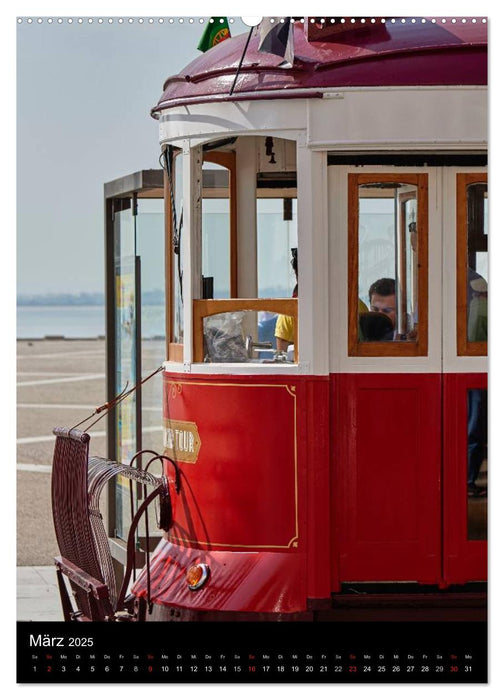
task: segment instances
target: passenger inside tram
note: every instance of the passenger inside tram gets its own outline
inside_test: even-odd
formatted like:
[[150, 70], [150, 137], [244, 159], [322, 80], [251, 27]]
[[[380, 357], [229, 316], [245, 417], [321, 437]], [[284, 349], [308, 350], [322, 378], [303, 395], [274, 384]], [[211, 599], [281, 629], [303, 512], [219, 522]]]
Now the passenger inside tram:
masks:
[[[473, 343], [476, 354], [481, 352], [481, 345], [487, 342], [488, 330], [488, 202], [486, 182], [472, 182], [466, 186], [466, 290], [465, 306], [466, 310], [466, 341], [470, 347]], [[484, 540], [487, 536], [488, 463], [487, 458], [488, 422], [487, 389], [470, 387], [467, 391], [467, 494], [468, 500], [467, 523], [468, 540]]]
[[396, 330], [397, 323], [396, 308], [396, 281], [392, 278], [380, 278], [370, 286], [369, 293], [370, 312], [359, 298], [359, 336], [362, 341], [388, 341], [404, 339], [409, 340], [414, 340], [416, 336], [416, 310], [413, 316], [406, 314], [407, 330], [405, 338], [398, 338]]
[[[275, 330], [275, 334], [277, 354], [283, 353], [287, 353], [290, 345], [293, 345], [295, 341], [294, 334], [294, 319], [290, 316], [279, 314], [276, 323]], [[297, 285], [298, 274], [297, 247], [291, 250], [292, 256], [291, 265], [296, 277], [296, 284], [292, 294], [293, 298], [298, 296], [298, 283]]]
[[381, 278], [373, 283], [369, 290], [370, 311], [378, 312], [386, 315], [391, 320], [394, 329], [396, 325], [396, 299], [395, 280], [391, 278]]
[[[468, 469], [467, 492], [469, 497], [483, 497], [487, 495], [487, 488], [480, 478], [480, 471], [486, 457], [487, 445], [487, 391], [480, 389], [470, 389], [468, 393]], [[487, 341], [487, 325], [488, 321], [487, 300], [488, 294], [486, 280], [474, 270], [468, 267], [468, 341], [473, 342]]]
[[469, 267], [468, 272], [468, 326], [467, 333], [469, 342], [476, 342], [487, 341], [488, 311], [488, 295], [487, 282], [483, 277]]
[[391, 278], [382, 278], [375, 281], [370, 287], [369, 292], [370, 312], [359, 298], [359, 332], [363, 341], [389, 341], [394, 339], [395, 328], [396, 324], [396, 305], [395, 280]]

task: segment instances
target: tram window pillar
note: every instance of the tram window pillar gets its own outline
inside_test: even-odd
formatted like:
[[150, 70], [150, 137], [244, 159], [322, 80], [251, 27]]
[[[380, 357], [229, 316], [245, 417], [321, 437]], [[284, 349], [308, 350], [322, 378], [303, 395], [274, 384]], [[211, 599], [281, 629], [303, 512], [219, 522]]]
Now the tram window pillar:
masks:
[[189, 142], [185, 140], [182, 156], [184, 160], [183, 175], [183, 229], [184, 245], [182, 251], [183, 268], [184, 272], [182, 281], [183, 299], [184, 339], [183, 360], [185, 364], [191, 364], [192, 358], [193, 334], [192, 330], [193, 326], [192, 300], [201, 298], [202, 294], [201, 263], [201, 189], [202, 174], [201, 170], [202, 160], [201, 147], [189, 148]]
[[302, 141], [298, 141], [297, 148], [298, 235], [298, 268], [299, 300], [298, 321], [303, 333], [299, 333], [299, 355], [310, 367], [310, 371], [316, 374], [329, 372], [329, 242], [327, 166], [327, 154], [323, 151], [312, 151]]
[[237, 263], [238, 273], [237, 286], [238, 298], [256, 298], [258, 286], [257, 261], [257, 224], [256, 201], [256, 186], [257, 176], [255, 138], [238, 139], [236, 147], [237, 187]]

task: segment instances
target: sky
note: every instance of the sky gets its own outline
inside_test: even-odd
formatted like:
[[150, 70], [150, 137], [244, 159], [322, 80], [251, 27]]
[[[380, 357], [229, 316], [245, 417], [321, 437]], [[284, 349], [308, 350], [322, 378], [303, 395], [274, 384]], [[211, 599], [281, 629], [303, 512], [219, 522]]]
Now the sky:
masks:
[[[164, 80], [181, 69], [201, 53], [196, 48], [205, 25], [199, 21], [209, 17], [196, 13], [170, 17], [151, 12], [139, 23], [138, 8], [130, 15], [115, 11], [104, 14], [101, 24], [89, 5], [80, 24], [77, 3], [71, 24], [67, 14], [57, 14], [50, 3], [41, 15], [18, 8], [17, 39], [17, 197], [16, 201], [17, 251], [17, 294], [103, 292], [104, 285], [103, 186], [105, 182], [138, 170], [159, 167], [158, 123], [148, 113], [161, 94]], [[237, 13], [230, 31], [234, 35], [248, 30]], [[452, 15], [468, 15], [463, 1]], [[120, 3], [121, 11], [132, 12], [132, 3]]]
[[[167, 18], [150, 23], [147, 16], [142, 24], [136, 16], [130, 24], [127, 14], [120, 24], [117, 16], [100, 24], [95, 16], [90, 24], [86, 16], [80, 25], [76, 16], [70, 24], [67, 17], [60, 23], [34, 20], [29, 24], [25, 16], [17, 28], [17, 293], [22, 294], [101, 292], [104, 285], [103, 187], [105, 182], [139, 170], [159, 167], [158, 122], [148, 114], [161, 96], [164, 79], [179, 71], [200, 53], [196, 48], [204, 28], [197, 17], [175, 18], [172, 25]], [[248, 27], [237, 17], [230, 30], [233, 35], [243, 33]]]

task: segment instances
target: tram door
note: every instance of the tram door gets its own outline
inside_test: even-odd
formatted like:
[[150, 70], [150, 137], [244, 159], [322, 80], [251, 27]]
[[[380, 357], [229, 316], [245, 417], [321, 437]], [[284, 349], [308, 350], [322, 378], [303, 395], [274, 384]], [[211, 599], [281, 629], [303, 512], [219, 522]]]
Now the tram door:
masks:
[[343, 303], [333, 303], [331, 312], [333, 440], [334, 591], [347, 582], [403, 582], [444, 585], [486, 579], [486, 399], [487, 207], [486, 176], [480, 167], [336, 166], [329, 168], [329, 242], [332, 268], [330, 298]]

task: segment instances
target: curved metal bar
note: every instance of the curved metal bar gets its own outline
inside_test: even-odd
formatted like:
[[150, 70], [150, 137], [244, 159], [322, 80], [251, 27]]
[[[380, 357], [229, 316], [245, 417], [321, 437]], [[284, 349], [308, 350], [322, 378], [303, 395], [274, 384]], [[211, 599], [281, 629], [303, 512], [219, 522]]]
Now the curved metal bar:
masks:
[[147, 453], [152, 454], [158, 456], [158, 453], [153, 450], [147, 449], [143, 449], [145, 450], [140, 450], [134, 454], [130, 461], [130, 466], [133, 466], [134, 461], [142, 455]]
[[145, 466], [144, 471], [147, 472], [150, 464], [158, 459], [162, 460], [166, 460], [170, 462], [174, 467], [176, 476], [175, 482], [176, 494], [180, 494], [181, 484], [180, 468], [174, 460], [164, 455], [157, 454], [157, 456], [151, 459]]
[[[125, 573], [121, 590], [118, 597], [117, 610], [123, 609], [124, 602], [131, 575], [135, 562], [135, 534], [141, 517], [149, 505], [158, 495], [162, 495], [165, 490], [164, 485], [159, 485], [142, 504], [138, 510], [131, 524], [127, 542], [127, 561]], [[148, 598], [150, 603], [150, 586], [148, 592]]]

